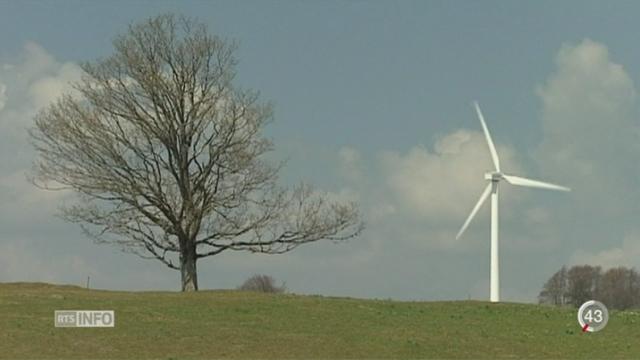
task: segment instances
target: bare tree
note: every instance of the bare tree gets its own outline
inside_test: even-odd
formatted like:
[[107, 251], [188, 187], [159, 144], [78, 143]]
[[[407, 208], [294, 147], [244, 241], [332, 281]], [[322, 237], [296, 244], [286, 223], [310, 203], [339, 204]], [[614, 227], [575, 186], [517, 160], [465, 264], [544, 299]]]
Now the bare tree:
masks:
[[554, 274], [545, 284], [538, 297], [540, 303], [556, 305], [563, 305], [567, 304], [568, 286], [568, 279], [566, 266], [564, 266]]
[[599, 296], [601, 301], [612, 308], [622, 310], [634, 307], [640, 305], [638, 275], [635, 270], [624, 267], [616, 267], [608, 270], [603, 274]]
[[587, 265], [572, 266], [567, 272], [565, 265], [546, 282], [538, 297], [541, 303], [560, 305], [571, 304], [578, 307], [587, 300], [594, 299], [601, 301], [611, 308], [622, 310], [640, 306], [640, 277], [635, 269], [623, 267], [610, 268], [603, 274], [601, 268]]
[[631, 299], [629, 302], [629, 308], [636, 308], [640, 307], [640, 275], [634, 267], [628, 270], [627, 279], [629, 296]]
[[281, 293], [285, 291], [286, 287], [284, 283], [280, 286], [277, 285], [275, 279], [268, 275], [260, 275], [256, 274], [247, 279], [238, 289], [244, 291], [252, 291], [270, 293]]
[[74, 84], [75, 92], [64, 96], [37, 115], [30, 135], [38, 154], [33, 178], [36, 185], [49, 189], [72, 189], [78, 196], [78, 201], [61, 209], [63, 217], [82, 226], [85, 231], [99, 242], [113, 243], [141, 256], [156, 259], [173, 269], [181, 270], [182, 291], [198, 290], [196, 260], [231, 250], [243, 250], [273, 254], [283, 253], [303, 244], [324, 239], [338, 241], [354, 237], [363, 229], [356, 204], [334, 201], [304, 184], [289, 190], [279, 187], [276, 182], [281, 164], [271, 164], [264, 159], [273, 144], [260, 133], [272, 117], [271, 107], [258, 101], [258, 93], [241, 89], [233, 85], [236, 64], [234, 43], [208, 33], [205, 26], [192, 19], [163, 15], [129, 27], [128, 31], [114, 39], [115, 54], [107, 58], [81, 64], [84, 74], [81, 81]]
[[586, 301], [592, 299], [600, 293], [601, 273], [601, 267], [597, 266], [582, 265], [580, 266], [573, 266], [567, 273], [569, 303], [577, 307]]

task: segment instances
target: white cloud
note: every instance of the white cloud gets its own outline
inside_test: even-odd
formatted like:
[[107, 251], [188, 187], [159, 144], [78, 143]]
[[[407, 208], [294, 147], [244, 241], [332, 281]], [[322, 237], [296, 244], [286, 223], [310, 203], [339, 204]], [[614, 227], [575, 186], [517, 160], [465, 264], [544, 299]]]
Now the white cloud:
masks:
[[[553, 238], [558, 249], [562, 249], [569, 264], [584, 264], [599, 265], [604, 267], [640, 265], [640, 235], [633, 229], [640, 203], [637, 180], [640, 176], [640, 167], [637, 160], [640, 156], [640, 124], [637, 118], [638, 109], [637, 90], [631, 78], [622, 65], [616, 63], [605, 45], [588, 39], [576, 44], [565, 44], [556, 56], [556, 70], [537, 91], [543, 106], [542, 113], [543, 139], [533, 156], [544, 173], [551, 173], [574, 190], [567, 205], [561, 205], [565, 211], [556, 211], [562, 215], [561, 222], [570, 238], [559, 236]], [[539, 220], [544, 222], [548, 215], [531, 213], [528, 218], [533, 225]]]
[[619, 266], [636, 267], [640, 267], [640, 233], [634, 232], [625, 237], [620, 245], [594, 252], [585, 250], [579, 250], [572, 254], [569, 263], [572, 265], [578, 265], [587, 264], [595, 266], [598, 265], [606, 269]]
[[80, 80], [81, 74], [81, 70], [77, 65], [70, 63], [66, 63], [60, 65], [53, 75], [44, 77], [34, 81], [29, 88], [29, 93], [35, 106], [39, 108], [46, 106], [58, 98], [64, 93], [70, 93], [72, 90], [69, 84], [72, 82]]
[[368, 214], [368, 220], [375, 222], [379, 221], [383, 221], [386, 217], [391, 216], [397, 212], [396, 207], [391, 204], [382, 202], [384, 203], [379, 203], [375, 206], [371, 208]]
[[361, 156], [358, 150], [352, 147], [343, 147], [339, 150], [338, 154], [340, 165], [340, 172], [350, 181], [355, 182], [359, 182], [363, 180], [362, 170], [361, 165]]
[[361, 157], [360, 154], [355, 148], [351, 147], [342, 147], [339, 151], [339, 155], [340, 159], [345, 166], [356, 166], [359, 161]]
[[608, 211], [623, 211], [623, 204], [635, 201], [628, 196], [627, 189], [635, 189], [634, 180], [639, 173], [637, 167], [630, 166], [640, 155], [640, 129], [634, 116], [637, 107], [635, 86], [623, 67], [610, 59], [610, 54], [604, 45], [587, 39], [576, 45], [564, 45], [556, 57], [556, 70], [537, 91], [543, 105], [542, 120], [544, 137], [535, 155], [541, 169], [573, 187], [576, 195], [583, 207], [590, 203]]
[[[491, 162], [488, 148], [482, 133], [468, 130], [458, 130], [437, 140], [432, 151], [422, 146], [416, 146], [403, 155], [396, 152], [385, 151], [381, 156], [387, 183], [392, 193], [402, 206], [412, 212], [431, 221], [441, 219], [457, 219], [461, 223], [468, 214], [486, 185], [484, 173], [492, 170], [493, 166]], [[512, 173], [521, 173], [520, 167], [515, 161], [514, 151], [510, 147], [497, 145], [502, 167]], [[509, 194], [504, 201], [514, 201], [513, 194]]]
[[1, 112], [6, 103], [6, 85], [5, 85], [2, 83], [0, 83], [0, 110]]
[[[57, 62], [46, 50], [36, 43], [26, 43], [21, 54], [15, 59], [15, 63], [5, 63], [0, 70], [0, 82], [8, 93], [4, 105], [13, 112], [10, 116], [3, 116], [3, 125], [9, 125], [5, 122], [10, 120], [12, 125], [26, 125], [30, 124], [33, 116], [40, 108], [47, 105], [59, 97], [64, 93], [72, 91], [70, 82], [79, 80], [82, 70], [73, 62]], [[0, 94], [5, 92], [0, 90]]]
[[0, 118], [0, 150], [5, 154], [11, 154], [0, 159], [0, 165], [4, 171], [0, 175], [1, 200], [0, 212], [10, 214], [32, 211], [33, 207], [37, 205], [41, 212], [52, 210], [47, 206], [42, 205], [57, 203], [64, 194], [60, 192], [48, 192], [37, 188], [28, 182], [25, 174], [31, 167], [33, 152], [26, 131], [33, 123], [33, 118], [38, 110], [60, 97], [63, 93], [71, 90], [70, 82], [80, 79], [81, 70], [76, 64], [69, 62], [58, 62], [42, 47], [34, 43], [27, 43], [14, 63], [5, 63], [0, 70], [0, 110], [2, 110]]

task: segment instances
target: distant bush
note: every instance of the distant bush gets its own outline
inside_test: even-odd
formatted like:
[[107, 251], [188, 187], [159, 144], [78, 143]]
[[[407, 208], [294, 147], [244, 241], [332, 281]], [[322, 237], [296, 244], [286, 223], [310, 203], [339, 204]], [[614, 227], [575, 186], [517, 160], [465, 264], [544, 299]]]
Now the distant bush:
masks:
[[274, 278], [270, 276], [266, 275], [260, 275], [256, 274], [247, 279], [238, 289], [244, 291], [251, 291], [269, 293], [284, 293], [286, 290], [285, 284], [277, 286]]

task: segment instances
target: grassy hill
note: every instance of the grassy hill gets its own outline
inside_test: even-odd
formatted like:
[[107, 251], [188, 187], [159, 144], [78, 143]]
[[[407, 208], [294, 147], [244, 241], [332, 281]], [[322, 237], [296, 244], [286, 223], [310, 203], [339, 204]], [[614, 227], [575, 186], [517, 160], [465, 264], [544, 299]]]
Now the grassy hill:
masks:
[[[473, 301], [449, 302], [404, 302], [289, 295], [275, 295], [229, 291], [205, 291], [187, 294], [168, 292], [126, 292], [91, 290], [70, 286], [59, 286], [37, 283], [0, 283], [0, 358], [124, 358], [139, 359], [152, 358], [171, 359], [208, 358], [587, 358], [636, 358], [640, 356], [640, 312], [612, 312], [607, 328], [600, 332], [582, 334], [576, 320], [575, 310], [532, 305], [507, 303], [495, 304]], [[116, 328], [54, 328], [54, 310], [116, 310]]]

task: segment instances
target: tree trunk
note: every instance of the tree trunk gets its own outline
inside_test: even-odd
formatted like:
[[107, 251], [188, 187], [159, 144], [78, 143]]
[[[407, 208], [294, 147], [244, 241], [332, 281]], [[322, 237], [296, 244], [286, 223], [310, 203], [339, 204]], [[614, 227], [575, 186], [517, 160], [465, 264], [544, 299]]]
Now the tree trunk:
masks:
[[183, 292], [196, 291], [198, 290], [197, 274], [196, 259], [197, 261], [195, 245], [190, 241], [186, 241], [182, 247], [180, 256], [181, 270], [181, 276], [182, 290]]

